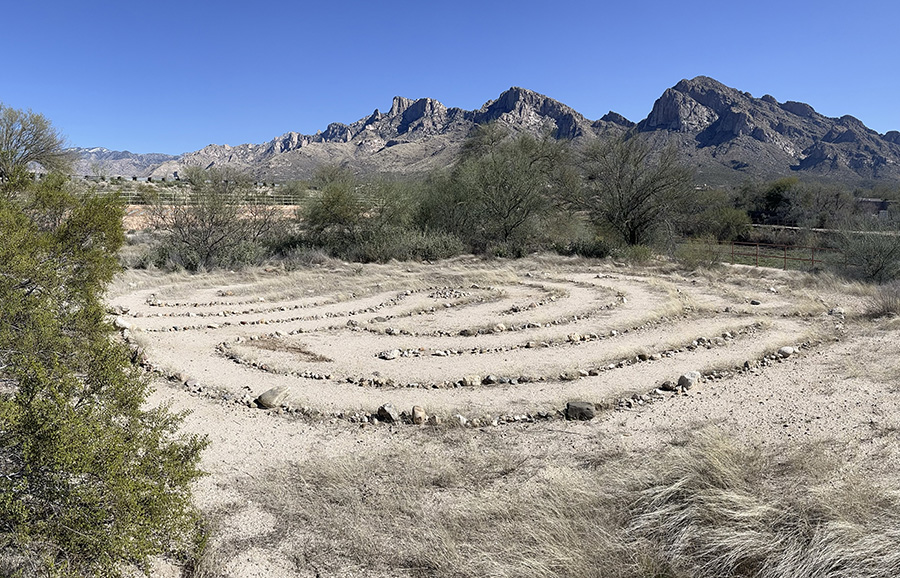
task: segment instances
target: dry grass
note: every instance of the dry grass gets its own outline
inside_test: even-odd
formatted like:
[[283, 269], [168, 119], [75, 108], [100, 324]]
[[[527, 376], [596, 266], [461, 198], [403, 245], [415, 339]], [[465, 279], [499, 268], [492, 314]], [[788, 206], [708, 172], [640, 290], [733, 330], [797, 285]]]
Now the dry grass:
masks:
[[303, 343], [287, 341], [282, 339], [268, 338], [245, 342], [246, 347], [261, 349], [276, 352], [288, 353], [296, 357], [298, 360], [306, 362], [332, 362], [333, 360], [325, 356], [316, 353], [312, 351]]
[[853, 468], [819, 447], [761, 449], [741, 446], [717, 433], [701, 433], [683, 444], [647, 453], [600, 452], [567, 463], [504, 446], [500, 440], [478, 442], [469, 430], [444, 430], [422, 441], [418, 451], [392, 451], [378, 456], [351, 455], [340, 459], [314, 457], [266, 477], [266, 482], [246, 490], [278, 516], [283, 526], [277, 533], [294, 546], [295, 565], [327, 573], [351, 566], [393, 575], [450, 577], [483, 576], [603, 576], [627, 578], [885, 578], [897, 576], [900, 565], [900, 498], [849, 473]]
[[873, 294], [866, 300], [866, 315], [872, 318], [893, 317], [900, 317], [900, 283], [896, 282], [875, 287]]

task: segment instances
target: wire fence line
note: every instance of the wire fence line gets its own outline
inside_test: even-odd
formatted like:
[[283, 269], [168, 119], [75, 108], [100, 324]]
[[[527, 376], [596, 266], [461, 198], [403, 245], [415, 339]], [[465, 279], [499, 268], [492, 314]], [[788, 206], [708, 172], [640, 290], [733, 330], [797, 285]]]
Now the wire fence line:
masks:
[[[90, 190], [81, 191], [75, 194], [116, 194], [128, 205], [145, 205], [154, 203], [171, 204], [183, 204], [187, 195], [183, 192], [190, 186], [189, 182], [176, 176], [172, 177], [132, 176], [133, 177], [117, 176], [75, 175], [63, 175], [73, 182], [94, 185]], [[249, 204], [302, 205], [317, 197], [319, 190], [298, 188], [295, 182], [281, 183], [273, 181], [253, 181], [247, 183], [252, 190], [246, 196]], [[31, 178], [37, 182], [49, 176], [44, 173], [31, 173]], [[6, 180], [0, 177], [0, 183]]]

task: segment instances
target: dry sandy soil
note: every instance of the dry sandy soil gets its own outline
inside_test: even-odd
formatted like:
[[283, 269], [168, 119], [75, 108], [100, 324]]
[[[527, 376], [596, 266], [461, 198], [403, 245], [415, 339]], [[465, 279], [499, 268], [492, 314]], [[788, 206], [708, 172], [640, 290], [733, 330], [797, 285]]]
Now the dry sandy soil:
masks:
[[[358, 568], [336, 551], [330, 561], [298, 551], [315, 539], [259, 487], [309, 459], [341, 461], [444, 451], [448, 434], [469, 453], [502, 446], [532, 464], [532, 472], [601, 451], [638, 452], [660, 447], [710, 425], [755, 446], [818, 442], [840, 443], [853, 456], [867, 456], [882, 466], [869, 474], [896, 483], [900, 421], [898, 334], [891, 321], [872, 321], [863, 315], [870, 288], [826, 277], [767, 269], [723, 268], [714, 272], [688, 273], [663, 264], [631, 268], [607, 262], [536, 257], [517, 261], [464, 258], [433, 264], [356, 265], [334, 262], [290, 272], [277, 268], [198, 275], [127, 271], [114, 283], [108, 301], [158, 374], [152, 403], [170, 403], [175, 410], [191, 410], [184, 428], [210, 437], [202, 465], [208, 474], [196, 488], [197, 505], [214, 521], [211, 550], [217, 554], [206, 573], [220, 576], [414, 575], [403, 568]], [[387, 403], [408, 414], [418, 405], [440, 425], [374, 422], [379, 407]], [[566, 421], [562, 415], [567, 403], [578, 400], [597, 404], [597, 416], [591, 421]], [[688, 390], [673, 392], [658, 388], [692, 370], [705, 377]], [[253, 400], [274, 387], [282, 393], [277, 409], [259, 409]], [[177, 565], [161, 564], [158, 575], [180, 575]], [[797, 348], [788, 358], [775, 354], [784, 345]]]

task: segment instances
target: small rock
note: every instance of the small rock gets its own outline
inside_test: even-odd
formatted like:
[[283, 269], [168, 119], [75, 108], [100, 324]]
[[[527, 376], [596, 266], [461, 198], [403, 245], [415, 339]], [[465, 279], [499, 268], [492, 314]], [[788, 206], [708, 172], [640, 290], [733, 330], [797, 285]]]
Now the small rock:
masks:
[[394, 423], [400, 421], [400, 414], [392, 404], [388, 403], [380, 406], [377, 412], [377, 417], [382, 421], [389, 423]]
[[778, 355], [783, 358], [787, 358], [793, 355], [798, 352], [795, 347], [785, 346], [778, 349]]
[[437, 426], [441, 424], [441, 419], [439, 416], [435, 415], [430, 415], [427, 419], [426, 424], [432, 426]]
[[755, 306], [759, 305], [762, 303], [759, 301], [754, 299], [750, 301], [750, 305]]
[[694, 385], [699, 382], [702, 376], [699, 372], [695, 371], [691, 371], [680, 376], [678, 382], [678, 386], [679, 386], [686, 390], [691, 388]]
[[417, 425], [421, 425], [425, 423], [427, 419], [426, 411], [420, 406], [414, 406], [412, 409], [412, 422]]
[[667, 380], [662, 383], [658, 388], [663, 391], [673, 392], [677, 390], [676, 384], [671, 381]]
[[454, 421], [459, 425], [463, 427], [465, 427], [469, 422], [466, 417], [465, 417], [460, 414], [456, 414], [454, 417]]
[[400, 356], [401, 352], [399, 349], [391, 349], [393, 350], [383, 351], [378, 354], [378, 358], [385, 360], [392, 360], [396, 359]]
[[506, 331], [506, 327], [504, 323], [499, 323], [494, 326], [493, 331], [495, 333], [501, 333], [505, 331]]
[[481, 376], [473, 374], [474, 375], [469, 375], [464, 377], [462, 381], [463, 386], [473, 387], [482, 385], [482, 380]]
[[567, 420], [589, 421], [595, 417], [595, 405], [589, 402], [577, 401], [573, 402], [568, 402], [566, 407], [565, 414]]
[[262, 409], [272, 409], [280, 406], [281, 402], [288, 396], [290, 389], [284, 386], [279, 386], [268, 390], [256, 398], [255, 402], [258, 407]]

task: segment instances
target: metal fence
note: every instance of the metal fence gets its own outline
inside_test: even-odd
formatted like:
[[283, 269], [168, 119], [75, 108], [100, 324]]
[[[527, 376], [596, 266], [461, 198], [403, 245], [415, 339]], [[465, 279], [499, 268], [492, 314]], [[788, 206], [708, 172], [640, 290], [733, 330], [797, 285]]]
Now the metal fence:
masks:
[[730, 263], [735, 264], [741, 264], [757, 266], [804, 269], [814, 269], [818, 265], [832, 264], [843, 260], [842, 254], [837, 250], [819, 247], [743, 242], [724, 243], [730, 251]]

